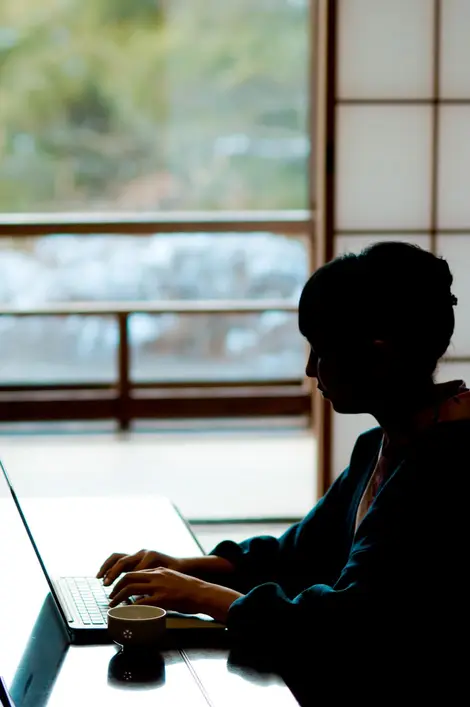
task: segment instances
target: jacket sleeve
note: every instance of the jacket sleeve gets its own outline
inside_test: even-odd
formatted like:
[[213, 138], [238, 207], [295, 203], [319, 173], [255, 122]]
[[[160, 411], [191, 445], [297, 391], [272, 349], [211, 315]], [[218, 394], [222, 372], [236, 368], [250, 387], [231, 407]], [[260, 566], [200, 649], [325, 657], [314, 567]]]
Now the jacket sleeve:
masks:
[[323, 643], [340, 625], [345, 632], [347, 620], [349, 624], [346, 634], [354, 630], [350, 619], [361, 616], [364, 627], [372, 608], [368, 599], [372, 596], [366, 577], [368, 570], [368, 549], [364, 548], [351, 554], [350, 560], [342, 575], [342, 583], [337, 585], [313, 584], [292, 598], [279, 583], [272, 581], [255, 587], [244, 596], [236, 601], [230, 609], [227, 625], [233, 637], [249, 645], [257, 644], [263, 653], [278, 650], [280, 646], [290, 646], [293, 642], [303, 644], [310, 642], [314, 636], [316, 641]]
[[439, 606], [449, 614], [449, 604], [444, 599], [443, 578], [451, 576], [448, 570], [450, 549], [459, 535], [455, 527], [455, 512], [440, 505], [440, 520], [436, 523], [436, 508], [442, 495], [440, 474], [429, 474], [429, 468], [419, 470], [412, 464], [404, 464], [378, 493], [372, 507], [360, 526], [342, 570], [334, 583], [314, 583], [291, 598], [277, 582], [269, 581], [255, 588], [234, 603], [230, 609], [227, 624], [234, 639], [256, 648], [262, 655], [287, 655], [294, 645], [310, 645], [311, 649], [346, 650], [351, 655], [357, 652], [360, 639], [365, 639], [368, 646], [378, 647], [384, 635], [394, 647], [399, 639], [402, 651], [404, 635], [411, 646], [411, 636], [422, 637], [437, 615]]
[[293, 598], [303, 589], [318, 582], [333, 582], [346, 562], [350, 543], [350, 514], [352, 498], [357, 488], [357, 474], [362, 472], [378, 444], [380, 430], [376, 428], [358, 437], [351, 458], [350, 465], [332, 485], [325, 495], [302, 521], [290, 527], [279, 539], [269, 536], [253, 537], [239, 544], [228, 540], [221, 543], [210, 552], [228, 560], [235, 566], [233, 586], [239, 590], [245, 592], [258, 585], [268, 582], [274, 582], [280, 585], [287, 596]]
[[348, 494], [348, 469], [333, 484], [325, 495], [302, 521], [293, 525], [279, 538], [268, 536], [253, 537], [238, 544], [231, 541], [225, 541], [216, 546], [211, 553], [229, 560], [235, 567], [235, 580], [231, 585], [245, 592], [257, 585], [269, 582], [275, 582], [281, 585], [288, 596], [294, 597], [302, 588], [311, 585], [317, 578], [330, 579], [338, 569], [337, 563], [340, 557], [345, 561], [340, 548], [344, 543], [344, 521], [350, 501]]

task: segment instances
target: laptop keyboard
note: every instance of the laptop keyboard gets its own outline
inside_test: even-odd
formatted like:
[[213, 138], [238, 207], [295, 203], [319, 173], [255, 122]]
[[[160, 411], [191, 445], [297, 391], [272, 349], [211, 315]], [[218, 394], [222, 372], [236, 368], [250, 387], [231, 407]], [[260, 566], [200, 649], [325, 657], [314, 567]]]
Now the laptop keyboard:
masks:
[[68, 593], [72, 599], [76, 612], [84, 625], [93, 626], [98, 626], [107, 625], [107, 612], [109, 608], [109, 601], [108, 597], [112, 587], [104, 587], [101, 581], [95, 578], [73, 577], [61, 578], [61, 582], [67, 587]]

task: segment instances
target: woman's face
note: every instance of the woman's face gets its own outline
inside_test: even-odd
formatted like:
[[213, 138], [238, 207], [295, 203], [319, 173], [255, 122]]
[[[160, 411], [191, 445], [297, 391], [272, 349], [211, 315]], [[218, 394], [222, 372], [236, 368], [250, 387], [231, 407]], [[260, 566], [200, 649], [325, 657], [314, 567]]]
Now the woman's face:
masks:
[[306, 369], [306, 374], [309, 378], [316, 379], [318, 383], [318, 387], [324, 398], [329, 400], [336, 411], [342, 413], [361, 413], [370, 412], [380, 378], [380, 373], [377, 369], [373, 345], [364, 346], [360, 349], [351, 341], [346, 340], [343, 344], [327, 342], [316, 337], [314, 341], [310, 342], [311, 348], [310, 354]]

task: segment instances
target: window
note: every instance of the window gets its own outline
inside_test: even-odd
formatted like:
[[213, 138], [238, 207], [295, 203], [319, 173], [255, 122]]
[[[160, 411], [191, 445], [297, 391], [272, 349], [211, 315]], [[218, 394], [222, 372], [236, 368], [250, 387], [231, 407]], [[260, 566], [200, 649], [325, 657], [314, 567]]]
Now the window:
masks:
[[[329, 4], [336, 17], [336, 29], [330, 28], [331, 61], [337, 61], [331, 73], [337, 76], [336, 86], [329, 84], [329, 102], [334, 106], [328, 130], [336, 135], [335, 183], [330, 186], [329, 203], [335, 204], [335, 217], [326, 236], [331, 253], [356, 252], [371, 242], [383, 239], [413, 242], [446, 258], [455, 277], [454, 289], [460, 303], [456, 311], [456, 333], [437, 374], [438, 380], [465, 377], [470, 368], [470, 340], [466, 318], [470, 301], [467, 271], [470, 254], [470, 208], [467, 196], [470, 167], [469, 131], [470, 101], [468, 24], [470, 20], [470, 4], [464, 0], [338, 0]], [[353, 442], [358, 434], [374, 424], [370, 416], [348, 417], [334, 414], [325, 426], [323, 458], [327, 461], [323, 491], [348, 462]]]
[[42, 0], [3, 0], [0, 9], [0, 212], [178, 211], [185, 210], [273, 210], [307, 208], [307, 164], [310, 145], [307, 124], [309, 100], [308, 83], [309, 30], [308, 3], [288, 0], [170, 0]]
[[[193, 386], [203, 386], [205, 398], [215, 397], [211, 414], [231, 414], [235, 408], [221, 396], [222, 387], [238, 386], [235, 414], [310, 413], [309, 392], [303, 384], [305, 349], [296, 326], [296, 301], [309, 269], [313, 230], [310, 190], [311, 116], [314, 83], [311, 75], [313, 0], [239, 0], [225, 4], [217, 0], [114, 0], [3, 0], [0, 7], [0, 314], [0, 327], [7, 344], [0, 354], [0, 411], [5, 395], [23, 396], [23, 408], [9, 404], [8, 415], [50, 415], [38, 400], [38, 390], [64, 398], [53, 414], [120, 415], [125, 424], [133, 398], [145, 388], [144, 410], [152, 410], [147, 388], [178, 389], [182, 414], [189, 415], [180, 390], [189, 385], [196, 415], [199, 409]], [[86, 386], [107, 397], [99, 411], [91, 398], [79, 414]], [[73, 407], [69, 391], [80, 388], [80, 399]], [[158, 414], [170, 409], [159, 403]]]

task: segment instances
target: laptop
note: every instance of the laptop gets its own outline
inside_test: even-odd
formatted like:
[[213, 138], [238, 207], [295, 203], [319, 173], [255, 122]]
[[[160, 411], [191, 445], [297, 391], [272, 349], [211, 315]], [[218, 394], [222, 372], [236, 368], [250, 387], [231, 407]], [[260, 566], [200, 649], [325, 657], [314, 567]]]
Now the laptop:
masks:
[[0, 675], [0, 703], [1, 707], [15, 707], [15, 706], [9, 694], [4, 681]]
[[48, 702], [68, 648], [69, 644], [69, 637], [60, 616], [56, 605], [50, 592], [46, 596], [17, 669], [11, 681], [9, 695], [15, 707], [45, 707]]
[[[69, 635], [72, 643], [85, 645], [111, 642], [107, 629], [107, 613], [109, 606], [109, 597], [114, 585], [107, 587], [97, 577], [70, 576], [66, 577], [51, 577], [46, 568], [12, 483], [1, 460], [0, 467], [16, 507], [48, 584], [52, 596]], [[169, 647], [185, 647], [207, 645], [225, 645], [227, 634], [226, 626], [203, 614], [187, 615], [169, 611], [167, 615], [167, 631], [165, 640]]]

